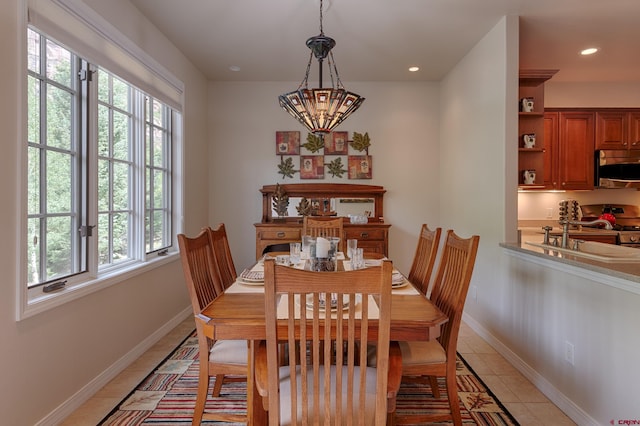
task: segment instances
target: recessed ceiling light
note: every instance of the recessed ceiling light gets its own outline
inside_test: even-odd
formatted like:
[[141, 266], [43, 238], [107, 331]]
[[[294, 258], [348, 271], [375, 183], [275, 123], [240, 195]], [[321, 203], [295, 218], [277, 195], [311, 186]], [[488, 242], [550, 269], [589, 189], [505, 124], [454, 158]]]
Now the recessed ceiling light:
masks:
[[235, 65], [233, 65], [229, 67], [230, 70], [234, 72], [236, 72], [240, 71], [240, 67]]
[[590, 55], [591, 55], [597, 52], [599, 50], [596, 48], [588, 48], [581, 51], [581, 55], [585, 56]]
[[412, 66], [411, 68], [410, 66], [408, 70], [411, 72], [415, 72], [419, 71], [419, 67], [415, 66]]

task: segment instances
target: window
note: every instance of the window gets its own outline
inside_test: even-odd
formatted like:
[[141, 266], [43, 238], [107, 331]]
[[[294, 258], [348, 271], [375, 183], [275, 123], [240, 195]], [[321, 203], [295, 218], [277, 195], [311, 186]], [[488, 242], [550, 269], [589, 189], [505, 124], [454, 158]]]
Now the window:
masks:
[[54, 284], [63, 284], [68, 288], [78, 284], [85, 284], [144, 263], [173, 248], [174, 204], [172, 195], [173, 177], [172, 159], [175, 121], [179, 119], [179, 114], [162, 101], [147, 94], [97, 64], [92, 64], [34, 28], [27, 28], [27, 152], [26, 156], [27, 202], [25, 239], [27, 251], [24, 268], [30, 301], [42, 295]]
[[171, 142], [171, 131], [170, 110], [161, 103], [148, 96], [145, 103], [146, 171], [146, 197], [145, 201], [146, 247], [147, 253], [165, 249], [170, 244], [171, 234], [171, 211], [170, 207], [171, 197]]
[[78, 132], [79, 120], [78, 108], [80, 96], [78, 81], [73, 76], [78, 74], [78, 60], [72, 53], [29, 29], [28, 36], [28, 142], [28, 192], [27, 269], [28, 285], [35, 285], [85, 271], [85, 258], [80, 251], [81, 241], [76, 231], [83, 220], [80, 208], [86, 201], [78, 187], [78, 182], [84, 179], [80, 165], [82, 147]]

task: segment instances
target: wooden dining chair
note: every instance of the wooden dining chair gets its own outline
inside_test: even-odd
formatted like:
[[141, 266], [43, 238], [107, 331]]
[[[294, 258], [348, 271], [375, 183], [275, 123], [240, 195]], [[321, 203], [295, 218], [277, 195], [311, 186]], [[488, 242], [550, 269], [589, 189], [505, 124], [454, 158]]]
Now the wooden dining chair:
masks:
[[316, 217], [304, 216], [303, 223], [302, 235], [309, 235], [313, 237], [340, 237], [339, 247], [339, 251], [344, 252], [345, 243], [344, 239], [343, 222], [343, 218], [339, 217]]
[[[192, 425], [199, 425], [203, 419], [236, 422], [247, 422], [247, 417], [243, 415], [204, 412], [209, 390], [210, 377], [215, 377], [215, 382], [211, 394], [215, 397], [219, 396], [224, 381], [246, 381], [248, 354], [248, 344], [246, 340], [212, 340], [204, 334], [203, 327], [209, 319], [202, 315], [202, 310], [225, 290], [214, 257], [213, 243], [208, 231], [204, 229], [196, 237], [190, 238], [182, 234], [178, 234], [178, 241], [185, 280], [191, 300], [196, 326], [199, 348], [199, 369], [198, 390]], [[226, 377], [229, 374], [235, 377]]]
[[[255, 361], [256, 386], [268, 413], [270, 425], [289, 425], [295, 419], [303, 424], [324, 424], [326, 418], [331, 418], [331, 424], [347, 424], [347, 418], [353, 419], [353, 424], [382, 425], [387, 423], [387, 414], [395, 411], [395, 401], [401, 378], [401, 358], [398, 344], [390, 344], [391, 290], [392, 263], [387, 260], [381, 266], [346, 272], [318, 272], [306, 271], [275, 264], [273, 259], [265, 260], [265, 317], [267, 341], [259, 343]], [[367, 367], [367, 341], [371, 335], [377, 343], [377, 363], [375, 367]], [[279, 366], [281, 342], [287, 342], [289, 365]], [[325, 316], [323, 299], [332, 312]], [[331, 353], [333, 347], [346, 348], [346, 356], [341, 350]], [[322, 346], [325, 353], [323, 357], [318, 356]], [[336, 302], [331, 302], [332, 293]]]
[[408, 279], [418, 291], [427, 296], [432, 273], [436, 260], [442, 229], [439, 227], [434, 230], [430, 230], [426, 224], [422, 224], [420, 233], [416, 250], [414, 256], [411, 268], [408, 275]]
[[449, 321], [442, 325], [440, 337], [436, 341], [414, 342], [401, 342], [403, 380], [427, 378], [437, 399], [440, 394], [434, 377], [445, 377], [450, 412], [441, 414], [409, 415], [396, 416], [396, 424], [414, 424], [418, 422], [430, 422], [452, 420], [455, 425], [461, 425], [461, 416], [458, 399], [456, 379], [456, 352], [458, 335], [467, 293], [478, 249], [479, 236], [475, 235], [467, 239], [460, 238], [450, 229], [446, 235], [443, 251], [430, 298], [437, 307], [448, 316]]
[[208, 233], [212, 241], [214, 257], [218, 267], [223, 288], [226, 289], [230, 287], [237, 279], [237, 274], [231, 252], [226, 231], [225, 225], [221, 223], [214, 228], [208, 227], [204, 228]]

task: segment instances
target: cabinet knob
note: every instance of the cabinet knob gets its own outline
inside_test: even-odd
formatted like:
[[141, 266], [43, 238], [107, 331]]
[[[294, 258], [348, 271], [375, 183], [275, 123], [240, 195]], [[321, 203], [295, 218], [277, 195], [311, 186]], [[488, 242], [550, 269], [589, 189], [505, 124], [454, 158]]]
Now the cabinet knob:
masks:
[[285, 232], [281, 231], [277, 233], [277, 237], [280, 238], [284, 238], [285, 236]]
[[363, 232], [359, 235], [363, 238], [368, 238], [369, 234], [367, 232]]

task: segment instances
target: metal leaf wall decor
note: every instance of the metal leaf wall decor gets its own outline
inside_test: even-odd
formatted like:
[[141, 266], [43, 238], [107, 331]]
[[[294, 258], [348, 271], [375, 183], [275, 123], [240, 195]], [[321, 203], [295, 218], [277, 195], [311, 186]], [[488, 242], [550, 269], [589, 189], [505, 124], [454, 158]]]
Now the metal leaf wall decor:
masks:
[[301, 146], [314, 153], [318, 152], [324, 148], [324, 140], [323, 136], [317, 136], [311, 133], [309, 133], [307, 137], [307, 142]]
[[342, 175], [348, 171], [344, 168], [340, 157], [339, 157], [327, 164], [328, 168], [330, 174], [334, 177], [342, 178]]
[[364, 133], [364, 135], [356, 132], [354, 132], [353, 136], [353, 140], [350, 145], [355, 149], [359, 151], [366, 151], [368, 155], [368, 149], [371, 145], [369, 136], [367, 132]]
[[279, 169], [278, 173], [282, 175], [284, 180], [285, 177], [293, 178], [294, 173], [299, 172], [295, 168], [292, 157], [288, 157], [285, 161], [281, 155], [281, 161], [277, 168]]

